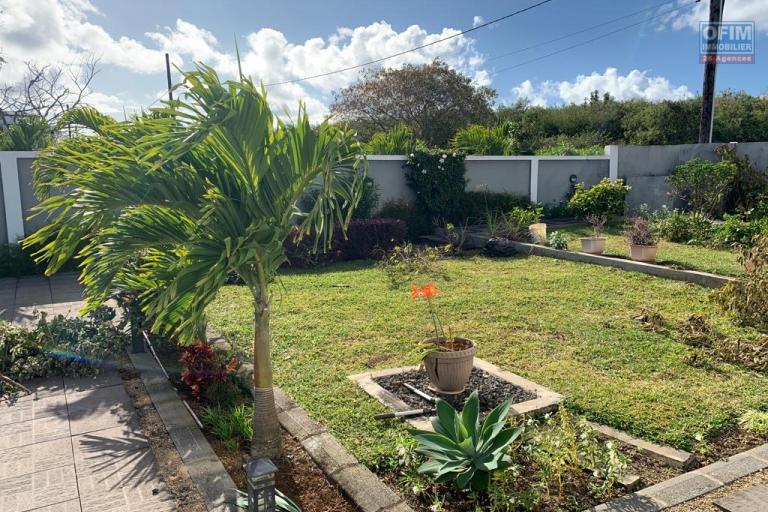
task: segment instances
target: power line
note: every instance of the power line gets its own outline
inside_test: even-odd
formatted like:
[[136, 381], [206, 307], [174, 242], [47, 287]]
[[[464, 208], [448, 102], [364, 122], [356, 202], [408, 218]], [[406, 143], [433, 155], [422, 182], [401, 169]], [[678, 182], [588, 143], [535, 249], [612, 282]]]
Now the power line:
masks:
[[[493, 56], [485, 60], [485, 62], [493, 61], [505, 57], [513, 55], [546, 45], [605, 26], [630, 17], [668, 5], [677, 3], [676, 0], [668, 1], [667, 1], [615, 18], [606, 21], [556, 38], [515, 50]], [[667, 14], [674, 11], [668, 11], [661, 14]]]
[[496, 70], [491, 76], [496, 76], [502, 72], [512, 70], [537, 61], [571, 50], [610, 36], [625, 30], [642, 24], [657, 18], [668, 15], [674, 12], [693, 7], [700, 0], [697, 0], [689, 4], [684, 5], [650, 18], [631, 24], [626, 25], [614, 30], [601, 35], [543, 55], [521, 62], [517, 64]]
[[265, 87], [295, 83], [327, 76], [352, 70], [357, 69], [375, 64], [422, 49], [466, 34], [486, 27], [526, 12], [547, 3], [553, 0], [542, 0], [537, 3], [521, 9], [506, 15], [446, 37], [406, 50], [391, 55], [355, 65], [327, 72], [305, 77], [276, 82], [265, 84]]

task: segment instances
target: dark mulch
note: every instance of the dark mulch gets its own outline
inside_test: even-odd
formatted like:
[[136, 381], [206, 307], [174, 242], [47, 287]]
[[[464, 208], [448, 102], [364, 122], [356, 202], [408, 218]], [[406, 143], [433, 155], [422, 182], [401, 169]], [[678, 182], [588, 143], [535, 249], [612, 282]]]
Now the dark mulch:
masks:
[[[359, 510], [345, 498], [339, 488], [329, 481], [323, 472], [309, 456], [298, 441], [283, 430], [282, 434], [284, 455], [273, 461], [279, 470], [276, 476], [276, 487], [299, 505], [304, 512], [355, 512]], [[226, 447], [223, 442], [204, 431], [209, 442], [235, 483], [241, 490], [245, 490], [245, 476], [243, 465], [251, 459], [246, 446], [234, 451]], [[192, 408], [200, 410], [199, 404], [193, 404]]]
[[429, 389], [430, 382], [425, 372], [420, 370], [411, 370], [390, 376], [375, 378], [375, 382], [392, 393], [414, 409], [435, 407], [431, 402], [417, 395], [400, 383], [405, 382], [428, 394], [445, 400], [458, 410], [462, 409], [465, 401], [475, 389], [479, 394], [481, 412], [488, 412], [509, 398], [513, 404], [535, 399], [537, 395], [474, 367], [465, 391], [460, 394], [452, 395], [442, 394]]
[[701, 453], [697, 453], [697, 459], [702, 465], [706, 465], [751, 449], [768, 442], [768, 435], [763, 435], [754, 433], [741, 429], [737, 429], [722, 433], [710, 441], [704, 448]]

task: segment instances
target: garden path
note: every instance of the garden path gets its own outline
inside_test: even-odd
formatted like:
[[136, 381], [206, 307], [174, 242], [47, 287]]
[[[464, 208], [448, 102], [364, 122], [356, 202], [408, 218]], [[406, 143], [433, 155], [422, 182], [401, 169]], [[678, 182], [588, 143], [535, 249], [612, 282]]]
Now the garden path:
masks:
[[[175, 503], [161, 479], [154, 455], [141, 431], [136, 411], [116, 369], [110, 369], [95, 377], [53, 377], [24, 383], [35, 393], [10, 400], [0, 400], [0, 511], [7, 512], [150, 512], [175, 511]], [[6, 310], [0, 317], [24, 326], [34, 320], [34, 310], [55, 314], [76, 315], [81, 306], [81, 288], [73, 274], [63, 274], [52, 278], [32, 277], [0, 280], [0, 310]]]
[[78, 283], [76, 273], [60, 273], [49, 278], [42, 276], [26, 276], [18, 278], [0, 278], [0, 320], [6, 320], [24, 326], [34, 321], [35, 312], [45, 312], [49, 314], [62, 314], [66, 316], [76, 315], [82, 306], [82, 286]]

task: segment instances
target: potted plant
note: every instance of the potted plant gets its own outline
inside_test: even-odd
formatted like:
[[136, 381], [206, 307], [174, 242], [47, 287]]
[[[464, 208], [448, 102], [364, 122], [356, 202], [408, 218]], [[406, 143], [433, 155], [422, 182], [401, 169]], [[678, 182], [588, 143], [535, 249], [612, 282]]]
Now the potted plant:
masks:
[[586, 218], [592, 227], [592, 236], [579, 238], [582, 252], [592, 254], [601, 254], [604, 252], [607, 238], [601, 236], [603, 232], [607, 217], [603, 215], [589, 214]]
[[415, 300], [423, 299], [427, 301], [429, 313], [431, 317], [435, 334], [424, 342], [425, 353], [422, 362], [434, 391], [446, 394], [457, 394], [463, 391], [470, 377], [477, 348], [474, 342], [466, 338], [446, 336], [432, 301], [440, 292], [431, 282], [420, 288], [414, 284], [411, 288], [411, 297]]
[[630, 246], [630, 259], [643, 262], [655, 262], [656, 258], [658, 237], [654, 230], [650, 221], [642, 217], [637, 217], [632, 220], [630, 225], [625, 232], [627, 240]]

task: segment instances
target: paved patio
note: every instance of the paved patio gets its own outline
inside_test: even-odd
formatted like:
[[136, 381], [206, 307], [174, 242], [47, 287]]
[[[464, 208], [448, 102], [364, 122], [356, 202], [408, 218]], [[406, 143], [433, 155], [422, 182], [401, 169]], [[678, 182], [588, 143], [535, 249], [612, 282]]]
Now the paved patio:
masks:
[[[175, 503], [162, 482], [154, 456], [145, 437], [141, 433], [138, 418], [118, 372], [110, 370], [96, 377], [52, 378], [24, 383], [37, 394], [24, 396], [15, 401], [0, 400], [0, 512], [103, 512], [159, 512], [175, 510]], [[63, 274], [52, 278], [34, 277], [0, 280], [0, 310], [7, 310], [0, 317], [24, 325], [32, 321], [35, 310], [54, 314], [76, 315], [81, 305], [81, 289], [73, 274]]]
[[49, 314], [62, 314], [66, 316], [76, 315], [82, 306], [82, 286], [78, 283], [76, 273], [61, 273], [48, 278], [41, 276], [27, 276], [19, 278], [6, 278], [0, 279], [0, 320], [5, 320], [21, 325], [26, 325], [33, 321], [35, 312], [45, 312]]

